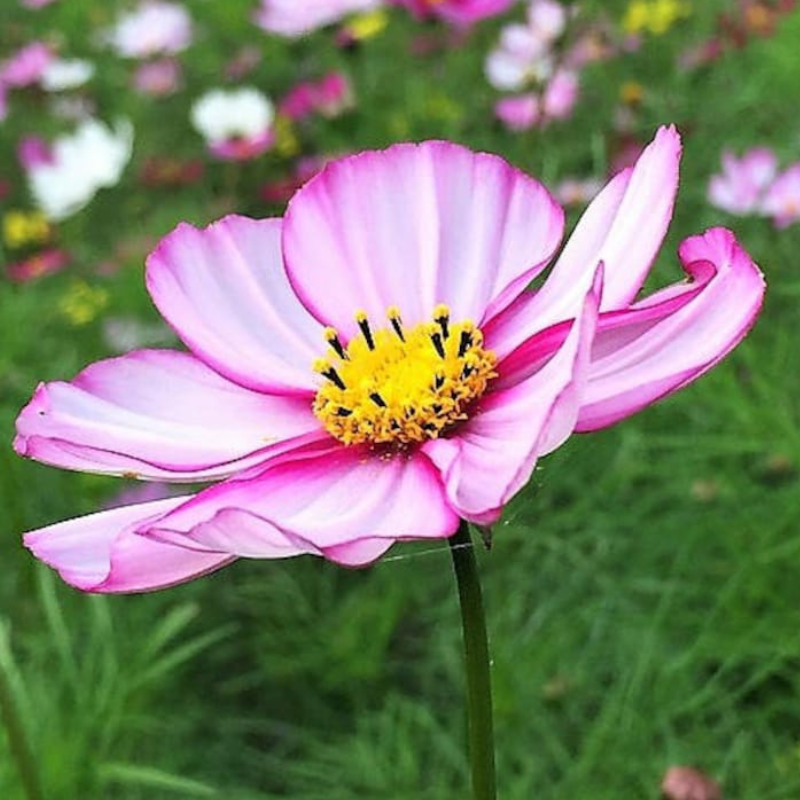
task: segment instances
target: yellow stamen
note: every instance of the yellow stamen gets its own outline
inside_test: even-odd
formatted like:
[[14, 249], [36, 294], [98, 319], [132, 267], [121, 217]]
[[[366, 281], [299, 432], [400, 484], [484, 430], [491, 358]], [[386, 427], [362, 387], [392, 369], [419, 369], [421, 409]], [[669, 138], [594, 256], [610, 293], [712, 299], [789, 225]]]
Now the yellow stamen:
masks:
[[324, 331], [324, 337], [339, 358], [347, 358], [346, 353], [335, 329], [331, 327], [327, 327]]
[[[360, 332], [344, 348], [336, 330], [326, 329], [324, 335], [336, 355], [330, 359], [317, 359], [312, 368], [326, 379], [314, 399], [313, 410], [330, 434], [345, 444], [394, 444], [405, 446], [436, 438], [467, 418], [493, 378], [497, 359], [494, 353], [484, 349], [482, 332], [469, 320], [452, 324], [448, 307], [440, 305], [433, 310], [433, 322], [423, 323], [408, 329], [403, 327], [399, 310], [394, 306], [386, 311], [390, 325], [373, 331], [364, 311], [355, 315]], [[343, 351], [338, 353], [337, 342]]]

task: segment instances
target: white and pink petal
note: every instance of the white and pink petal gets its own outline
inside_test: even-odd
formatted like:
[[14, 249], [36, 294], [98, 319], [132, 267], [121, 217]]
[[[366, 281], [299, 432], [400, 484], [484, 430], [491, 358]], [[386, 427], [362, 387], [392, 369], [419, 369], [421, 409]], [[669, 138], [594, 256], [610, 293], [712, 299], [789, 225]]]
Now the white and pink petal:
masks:
[[86, 592], [123, 593], [141, 592], [169, 587], [199, 577], [222, 567], [234, 560], [230, 554], [198, 551], [148, 539], [134, 532], [139, 526], [151, 524], [158, 518], [186, 501], [187, 497], [178, 497], [118, 508], [65, 521], [25, 534], [24, 543], [38, 558], [56, 570], [67, 583]]
[[673, 127], [659, 129], [654, 140], [643, 152], [634, 166], [616, 175], [594, 199], [584, 213], [540, 290], [520, 296], [513, 305], [493, 321], [486, 332], [487, 342], [502, 357], [526, 339], [547, 327], [576, 317], [599, 262], [604, 264], [605, 276], [602, 311], [625, 308], [638, 293], [663, 241], [673, 210], [678, 184], [678, 170], [681, 151], [680, 137]]
[[[573, 431], [577, 419], [588, 371], [590, 350], [593, 341], [602, 289], [602, 269], [598, 269], [592, 286], [585, 298], [580, 314], [560, 337], [550, 337], [540, 352], [542, 363], [532, 373], [484, 397], [477, 412], [453, 437], [429, 441], [421, 448], [441, 470], [449, 501], [462, 517], [477, 524], [491, 524], [496, 521], [508, 500], [528, 482], [538, 458], [559, 447]], [[503, 363], [497, 368], [502, 377]]]
[[73, 381], [41, 384], [18, 418], [14, 447], [22, 455], [63, 468], [113, 474], [133, 473], [138, 478], [186, 481], [226, 477], [298, 444], [325, 435], [305, 398], [270, 396], [248, 390], [224, 378], [190, 354], [173, 351], [144, 350], [95, 363], [80, 373]]
[[290, 202], [284, 222], [283, 249], [290, 281], [307, 308], [323, 323], [335, 327], [347, 338], [357, 333], [353, 314], [364, 310], [375, 325], [384, 324], [387, 308], [397, 306], [408, 326], [427, 321], [438, 303], [448, 304], [453, 318], [485, 322], [502, 310], [544, 266], [561, 239], [564, 212], [542, 185], [491, 154], [475, 153], [452, 143], [434, 141], [420, 144], [400, 144], [383, 151], [366, 152], [333, 162], [301, 189]]
[[282, 260], [280, 243], [282, 223], [280, 219], [255, 220], [239, 216], [228, 216], [200, 230], [184, 222], [163, 239], [147, 260], [147, 287], [158, 309], [190, 349], [202, 360], [225, 377], [251, 389], [275, 393], [310, 395], [314, 390], [314, 376], [310, 366], [325, 348], [322, 328], [299, 302], [288, 282]]
[[679, 248], [680, 259], [693, 282], [671, 287], [623, 311], [602, 315], [592, 354], [592, 360], [577, 427], [577, 431], [591, 431], [613, 424], [687, 384], [707, 371], [739, 343], [753, 325], [763, 299], [764, 281], [762, 274], [728, 229], [716, 228], [685, 240]]
[[287, 542], [355, 566], [376, 559], [394, 540], [444, 538], [454, 533], [459, 519], [446, 501], [438, 472], [424, 455], [399, 453], [379, 455], [363, 448], [337, 446], [332, 449], [318, 449], [302, 459], [287, 458], [246, 479], [234, 480], [208, 488], [191, 501], [158, 520], [147, 533], [164, 541], [179, 542], [190, 539], [200, 547], [252, 558], [279, 558], [278, 550]]

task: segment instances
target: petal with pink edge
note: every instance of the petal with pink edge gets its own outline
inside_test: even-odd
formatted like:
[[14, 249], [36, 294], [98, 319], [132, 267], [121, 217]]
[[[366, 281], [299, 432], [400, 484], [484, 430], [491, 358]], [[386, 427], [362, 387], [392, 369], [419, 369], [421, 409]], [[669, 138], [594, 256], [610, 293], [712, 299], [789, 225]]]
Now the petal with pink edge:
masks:
[[479, 410], [454, 437], [427, 442], [422, 449], [442, 471], [449, 501], [463, 518], [478, 524], [491, 524], [497, 520], [505, 503], [527, 483], [539, 456], [545, 455], [560, 446], [572, 432], [578, 417], [582, 393], [588, 371], [589, 355], [594, 335], [602, 287], [602, 268], [599, 268], [580, 315], [571, 325], [566, 338], [551, 341], [556, 347], [545, 364], [529, 377], [484, 397]]
[[165, 541], [184, 541], [187, 537], [199, 546], [251, 558], [273, 558], [276, 539], [298, 541], [336, 560], [357, 565], [378, 557], [383, 551], [378, 540], [390, 543], [402, 539], [444, 538], [455, 532], [459, 518], [446, 502], [438, 472], [424, 455], [416, 454], [377, 455], [359, 447], [341, 448], [298, 460], [285, 460], [246, 480], [233, 480], [206, 489], [193, 500], [157, 521], [148, 533]]
[[331, 163], [296, 194], [289, 205], [284, 222], [283, 249], [290, 281], [309, 310], [323, 323], [334, 326], [347, 338], [355, 334], [354, 313], [363, 309], [375, 324], [383, 324], [388, 307], [398, 306], [407, 325], [428, 321], [437, 303], [447, 303], [454, 319], [470, 319], [479, 324], [501, 311], [543, 267], [559, 243], [563, 227], [563, 212], [545, 188], [496, 156], [472, 151], [444, 141], [418, 144], [400, 144], [383, 151], [366, 152]]
[[597, 196], [585, 211], [539, 292], [523, 295], [485, 331], [487, 342], [502, 358], [525, 339], [551, 325], [574, 318], [591, 283], [595, 268], [602, 261], [605, 269], [602, 311], [624, 308], [637, 294], [661, 246], [671, 218], [677, 191], [681, 143], [677, 131], [672, 126], [659, 129], [653, 142], [646, 148], [633, 167], [618, 174]]
[[684, 240], [679, 250], [681, 260], [695, 284], [682, 284], [685, 302], [681, 302], [681, 287], [671, 287], [625, 311], [602, 315], [592, 354], [589, 376], [577, 425], [577, 431], [590, 431], [613, 424], [687, 384], [708, 370], [729, 352], [745, 335], [753, 324], [763, 299], [764, 283], [762, 274], [728, 229], [716, 228]]
[[56, 570], [66, 582], [83, 591], [110, 593], [141, 592], [169, 587], [209, 573], [231, 562], [234, 558], [228, 553], [201, 552], [147, 539], [134, 532], [141, 524], [148, 524], [186, 501], [187, 497], [178, 497], [109, 510], [62, 522], [25, 534], [24, 543], [37, 557]]
[[315, 389], [312, 363], [326, 349], [321, 327], [298, 301], [287, 280], [280, 249], [281, 219], [255, 220], [238, 216], [228, 216], [202, 230], [183, 223], [163, 239], [147, 260], [147, 287], [158, 309], [186, 344], [198, 357], [224, 376], [248, 388], [275, 393], [311, 394]]
[[304, 398], [272, 396], [256, 393], [227, 380], [189, 354], [171, 351], [146, 350], [99, 362], [86, 368], [73, 381], [41, 384], [18, 418], [14, 447], [22, 455], [63, 468], [113, 474], [132, 473], [141, 478], [184, 481], [225, 477], [299, 443], [325, 435]]
[[381, 557], [393, 546], [394, 541], [390, 539], [371, 538], [358, 540], [344, 544], [325, 548], [324, 553], [325, 558], [343, 566], [352, 567], [361, 567], [370, 565]]
[[[598, 357], [603, 351], [605, 340], [599, 341], [601, 331], [607, 331], [612, 328], [620, 328], [612, 341], [616, 347], [624, 339], [634, 339], [666, 316], [676, 312], [700, 293], [707, 282], [715, 273], [713, 266], [705, 262], [697, 262], [691, 269], [692, 281], [677, 284], [658, 291], [626, 311], [606, 312], [600, 315], [592, 355]], [[501, 388], [513, 385], [536, 372], [562, 344], [571, 329], [571, 321], [566, 321], [552, 326], [531, 337], [499, 362], [498, 369], [499, 375], [494, 386]]]

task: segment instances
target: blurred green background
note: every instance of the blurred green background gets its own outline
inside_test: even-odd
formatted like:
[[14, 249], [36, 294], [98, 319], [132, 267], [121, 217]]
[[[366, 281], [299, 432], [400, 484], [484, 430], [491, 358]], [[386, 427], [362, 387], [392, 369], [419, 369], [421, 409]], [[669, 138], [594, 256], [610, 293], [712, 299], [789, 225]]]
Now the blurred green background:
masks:
[[[282, 562], [240, 562], [210, 577], [150, 596], [92, 597], [73, 591], [20, 547], [20, 532], [96, 509], [121, 489], [123, 481], [63, 472], [21, 460], [10, 449], [15, 416], [40, 380], [67, 379], [89, 361], [111, 355], [121, 329], [147, 344], [172, 345], [142, 286], [143, 258], [156, 240], [183, 219], [202, 225], [230, 210], [262, 217], [282, 212], [259, 196], [261, 186], [290, 176], [296, 157], [384, 146], [399, 139], [447, 138], [501, 154], [551, 186], [566, 176], [603, 176], [626, 141], [648, 142], [658, 124], [674, 121], [685, 136], [682, 180], [675, 217], [651, 285], [680, 280], [675, 250], [680, 239], [714, 224], [730, 225], [767, 275], [767, 305], [753, 333], [719, 368], [680, 394], [607, 431], [574, 439], [541, 463], [531, 484], [507, 509], [490, 553], [480, 553], [494, 663], [500, 796], [504, 800], [629, 800], [658, 797], [662, 772], [673, 763], [696, 765], [720, 780], [727, 798], [770, 800], [800, 797], [800, 427], [800, 224], [777, 232], [766, 218], [733, 218], [707, 204], [706, 186], [724, 147], [770, 146], [785, 165], [800, 157], [800, 12], [784, 13], [770, 36], [753, 35], [709, 64], [686, 70], [677, 64], [683, 51], [720, 34], [720, 13], [741, 14], [744, 4], [714, 0], [690, 4], [692, 13], [665, 32], [582, 70], [581, 96], [571, 118], [538, 131], [508, 133], [492, 117], [496, 93], [483, 77], [483, 64], [504, 20], [486, 21], [464, 39], [394, 9], [380, 33], [344, 50], [327, 30], [294, 42], [267, 35], [252, 24], [253, 1], [187, 2], [198, 26], [194, 44], [183, 54], [184, 88], [168, 98], [146, 98], [128, 88], [132, 65], [97, 45], [97, 32], [112, 23], [123, 4], [106, 0], [63, 1], [35, 13], [1, 0], [0, 49], [6, 54], [38, 35], [57, 42], [63, 54], [92, 59], [98, 72], [84, 91], [103, 118], [130, 117], [136, 129], [135, 153], [122, 181], [54, 231], [55, 242], [70, 251], [72, 264], [60, 273], [23, 284], [0, 278], [0, 540], [0, 671], [22, 714], [47, 797], [56, 800], [193, 798], [331, 800], [374, 798], [446, 800], [466, 795], [459, 616], [446, 543], [396, 547], [372, 569], [351, 572], [310, 557]], [[243, 81], [279, 98], [297, 80], [342, 69], [353, 83], [357, 105], [336, 119], [316, 118], [298, 127], [281, 150], [241, 166], [211, 161], [188, 122], [189, 103], [205, 90], [224, 83], [224, 66], [245, 47], [252, 47], [259, 61]], [[14, 148], [23, 134], [51, 135], [62, 128], [40, 94], [19, 92], [0, 128], [0, 176], [10, 188], [0, 210], [31, 208]], [[147, 186], [141, 168], [153, 156], [202, 160], [203, 180], [184, 186]], [[596, 19], [615, 41], [628, 4], [581, 2], [581, 23]], [[4, 735], [0, 730], [0, 798], [25, 798]], [[630, 82], [641, 87], [641, 99], [631, 103]], [[521, 5], [506, 16], [522, 19]]]

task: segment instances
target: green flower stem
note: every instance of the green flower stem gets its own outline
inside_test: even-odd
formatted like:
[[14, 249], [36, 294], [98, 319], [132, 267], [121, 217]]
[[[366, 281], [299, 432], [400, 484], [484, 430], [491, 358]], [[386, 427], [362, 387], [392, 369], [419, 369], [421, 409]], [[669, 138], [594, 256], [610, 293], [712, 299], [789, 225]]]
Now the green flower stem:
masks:
[[469, 753], [470, 757], [474, 800], [496, 800], [496, 788], [491, 685], [489, 652], [480, 581], [468, 523], [462, 521], [456, 534], [449, 539], [454, 569], [458, 588], [462, 620], [467, 687]]
[[27, 800], [45, 800], [40, 785], [36, 763], [29, 745], [23, 723], [20, 717], [14, 701], [13, 690], [2, 659], [0, 659], [0, 720], [5, 728], [10, 751], [17, 767], [21, 783]]

